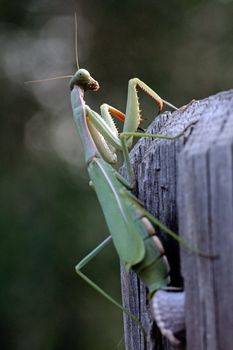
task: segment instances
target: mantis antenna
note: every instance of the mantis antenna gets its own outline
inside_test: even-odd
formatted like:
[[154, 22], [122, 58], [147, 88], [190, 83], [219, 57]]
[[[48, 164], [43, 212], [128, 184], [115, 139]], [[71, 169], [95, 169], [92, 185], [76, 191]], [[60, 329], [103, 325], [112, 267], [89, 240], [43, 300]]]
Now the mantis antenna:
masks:
[[78, 38], [77, 31], [78, 33], [77, 19], [77, 15], [75, 11], [74, 15], [75, 27], [75, 51], [76, 65], [78, 70], [79, 68], [78, 52]]
[[[78, 33], [77, 20], [77, 15], [75, 11], [74, 15], [75, 31], [75, 53], [76, 63], [77, 69], [79, 69], [78, 52], [78, 38], [77, 31]], [[74, 76], [72, 75], [63, 75], [65, 76], [60, 76], [49, 78], [37, 80], [27, 81], [26, 80], [25, 84], [38, 83], [44, 82], [61, 79], [71, 78]]]
[[26, 84], [37, 83], [44, 82], [48, 81], [62, 79], [67, 78], [71, 78], [74, 76], [72, 75], [67, 75], [63, 76], [59, 76], [45, 79], [35, 80], [23, 82]]

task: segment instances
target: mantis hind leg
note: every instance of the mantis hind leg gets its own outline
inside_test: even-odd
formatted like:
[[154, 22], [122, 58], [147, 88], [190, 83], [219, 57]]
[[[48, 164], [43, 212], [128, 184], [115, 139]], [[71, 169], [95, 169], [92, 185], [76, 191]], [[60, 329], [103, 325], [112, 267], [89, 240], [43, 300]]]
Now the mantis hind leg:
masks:
[[174, 239], [179, 243], [181, 247], [185, 248], [186, 250], [198, 255], [204, 258], [213, 259], [219, 258], [217, 257], [219, 256], [209, 254], [200, 250], [199, 248], [194, 247], [176, 233], [169, 228], [158, 220], [153, 215], [146, 211], [145, 214], [145, 215], [151, 222], [165, 233], [170, 236]]
[[125, 308], [119, 303], [114, 299], [100, 287], [82, 272], [81, 273], [81, 269], [91, 261], [102, 249], [106, 247], [108, 243], [110, 243], [112, 237], [110, 235], [93, 250], [85, 257], [75, 266], [76, 273], [87, 283], [100, 294], [114, 305], [117, 307], [131, 318], [139, 327], [142, 332], [142, 333], [145, 338], [146, 333], [141, 323], [136, 316], [129, 312], [129, 310]]

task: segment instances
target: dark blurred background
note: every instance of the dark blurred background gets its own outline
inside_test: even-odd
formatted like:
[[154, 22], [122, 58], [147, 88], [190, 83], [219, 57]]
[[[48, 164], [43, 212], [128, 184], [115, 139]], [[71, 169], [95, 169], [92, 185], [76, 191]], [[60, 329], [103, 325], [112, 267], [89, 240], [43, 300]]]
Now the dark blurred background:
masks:
[[[194, 98], [199, 99], [232, 87], [233, 73], [233, 2], [229, 0], [175, 0], [171, 1], [107, 0], [98, 1], [94, 0], [64, 1], [60, 0], [0, 0], [0, 61], [1, 83], [0, 192], [1, 204], [0, 217], [1, 243], [0, 266], [0, 350], [13, 350], [115, 349], [123, 336], [121, 313], [90, 288], [75, 274], [74, 267], [77, 262], [108, 234], [95, 194], [89, 187], [81, 146], [73, 124], [67, 80], [27, 85], [23, 81], [45, 78], [63, 74], [71, 74], [76, 70], [74, 52], [74, 10], [78, 16], [78, 40], [80, 65], [88, 69], [102, 86], [97, 94], [87, 94], [86, 100], [96, 111], [101, 103], [106, 102], [124, 110], [125, 106], [128, 79], [137, 76], [146, 82], [163, 97], [178, 106], [185, 104]], [[112, 248], [107, 248], [85, 271], [119, 300], [120, 296], [118, 258]], [[148, 98], [143, 98], [144, 116], [147, 124], [155, 115], [157, 110]], [[117, 349], [124, 349], [123, 342]]]

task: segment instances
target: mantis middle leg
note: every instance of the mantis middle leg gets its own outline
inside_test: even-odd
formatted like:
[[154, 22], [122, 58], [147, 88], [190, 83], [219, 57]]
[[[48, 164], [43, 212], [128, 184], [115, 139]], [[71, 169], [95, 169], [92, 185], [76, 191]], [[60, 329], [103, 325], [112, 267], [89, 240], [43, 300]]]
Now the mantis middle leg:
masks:
[[109, 236], [102, 242], [93, 250], [85, 257], [75, 266], [76, 273], [86, 282], [94, 289], [106, 299], [123, 311], [125, 313], [138, 324], [143, 334], [145, 335], [145, 331], [142, 325], [136, 316], [131, 313], [101, 288], [81, 271], [82, 268], [86, 265], [100, 252], [111, 242], [112, 238], [113, 237]]

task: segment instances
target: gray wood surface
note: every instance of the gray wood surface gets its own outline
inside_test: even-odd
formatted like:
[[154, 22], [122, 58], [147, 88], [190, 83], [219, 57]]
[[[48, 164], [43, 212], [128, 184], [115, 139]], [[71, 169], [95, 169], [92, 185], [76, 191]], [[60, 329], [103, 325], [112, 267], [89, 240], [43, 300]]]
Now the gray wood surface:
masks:
[[[187, 350], [204, 349], [230, 349], [230, 335], [233, 324], [232, 301], [233, 278], [231, 278], [232, 256], [231, 250], [233, 242], [232, 231], [233, 227], [232, 154], [233, 128], [233, 90], [215, 95], [200, 101], [194, 101], [186, 107], [172, 113], [166, 112], [157, 117], [148, 129], [152, 134], [177, 135], [193, 122], [199, 121], [185, 132], [185, 136], [175, 141], [153, 140], [149, 138], [139, 140], [131, 153], [131, 158], [133, 163], [137, 181], [137, 185], [135, 193], [149, 211], [162, 222], [205, 251], [219, 254], [221, 259], [211, 260], [201, 258], [193, 254], [182, 252], [182, 270], [187, 298], [186, 307]], [[165, 350], [174, 349], [160, 335], [152, 320], [144, 286], [140, 283], [134, 273], [126, 274], [122, 267], [122, 286], [123, 304], [139, 317], [147, 330], [148, 336], [145, 345], [137, 327], [129, 318], [124, 316], [125, 334], [125, 350]], [[164, 243], [171, 267], [172, 286], [182, 286], [182, 278], [180, 273], [179, 252], [178, 246], [172, 239], [161, 232], [157, 231]], [[179, 231], [178, 228], [178, 208], [179, 210]]]
[[210, 98], [201, 102], [194, 111], [195, 115], [200, 114], [200, 119], [189, 141], [182, 151], [179, 158], [178, 185], [179, 220], [179, 230], [181, 235], [195, 246], [210, 254], [217, 254], [220, 258], [213, 260], [207, 259], [182, 251], [182, 270], [185, 281], [186, 299], [186, 324], [188, 343], [188, 349], [209, 350], [229, 350], [233, 348], [232, 341], [233, 319], [233, 275], [232, 271], [233, 263], [233, 143], [233, 91], [229, 91]]

